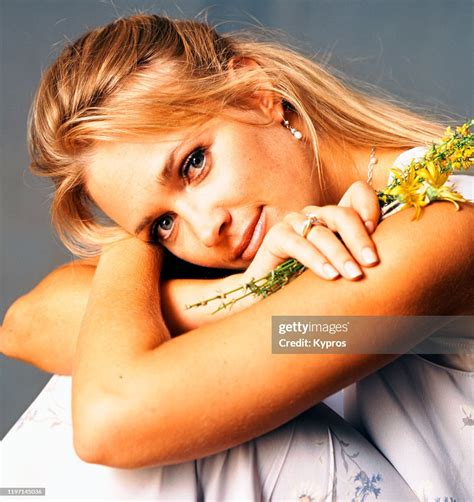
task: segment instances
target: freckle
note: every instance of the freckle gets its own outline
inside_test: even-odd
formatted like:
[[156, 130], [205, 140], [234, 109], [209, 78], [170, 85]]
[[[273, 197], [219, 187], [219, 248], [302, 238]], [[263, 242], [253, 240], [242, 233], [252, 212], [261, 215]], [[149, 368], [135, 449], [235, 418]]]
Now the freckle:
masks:
[[119, 378], [122, 379], [123, 378], [122, 375], [119, 375]]

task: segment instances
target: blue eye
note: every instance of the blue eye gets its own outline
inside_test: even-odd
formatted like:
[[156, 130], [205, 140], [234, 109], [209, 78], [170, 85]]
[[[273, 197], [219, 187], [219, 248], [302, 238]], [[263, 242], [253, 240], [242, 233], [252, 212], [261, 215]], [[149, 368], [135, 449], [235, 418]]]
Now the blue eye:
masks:
[[181, 177], [187, 178], [190, 168], [193, 168], [199, 170], [204, 168], [206, 164], [206, 157], [204, 148], [198, 148], [191, 153], [186, 159], [183, 164], [181, 171]]
[[163, 232], [167, 233], [171, 231], [173, 227], [174, 219], [170, 214], [166, 214], [156, 220], [153, 224], [150, 229], [150, 237], [152, 242], [156, 242], [163, 238]]
[[[206, 148], [200, 147], [191, 152], [184, 161], [180, 170], [180, 175], [182, 178], [189, 179], [189, 170], [194, 169], [198, 171], [202, 171], [206, 165]], [[167, 214], [157, 219], [150, 228], [150, 238], [152, 242], [157, 242], [160, 240], [166, 240], [166, 237], [161, 237], [160, 232], [170, 233], [172, 230], [174, 219], [173, 215]], [[202, 175], [200, 173], [192, 176], [193, 179]]]

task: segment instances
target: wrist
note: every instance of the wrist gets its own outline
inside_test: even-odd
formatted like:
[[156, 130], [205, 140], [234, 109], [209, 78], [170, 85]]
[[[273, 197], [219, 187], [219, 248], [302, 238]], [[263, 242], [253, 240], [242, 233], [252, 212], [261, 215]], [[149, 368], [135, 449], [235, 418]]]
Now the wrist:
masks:
[[[225, 278], [225, 281], [221, 290], [224, 293], [231, 292], [225, 296], [227, 297], [221, 299], [221, 304], [224, 302], [229, 305], [228, 308], [232, 312], [236, 312], [244, 309], [256, 303], [261, 300], [261, 297], [252, 293], [245, 285], [253, 279], [245, 270], [244, 272], [231, 275]], [[215, 308], [218, 308], [217, 301]], [[236, 301], [232, 303], [234, 299]]]
[[119, 267], [124, 271], [130, 271], [148, 269], [152, 268], [154, 273], [161, 274], [164, 258], [164, 249], [160, 246], [155, 246], [134, 237], [130, 237], [116, 242], [110, 245], [104, 249], [100, 257], [97, 267], [98, 274], [101, 269]]

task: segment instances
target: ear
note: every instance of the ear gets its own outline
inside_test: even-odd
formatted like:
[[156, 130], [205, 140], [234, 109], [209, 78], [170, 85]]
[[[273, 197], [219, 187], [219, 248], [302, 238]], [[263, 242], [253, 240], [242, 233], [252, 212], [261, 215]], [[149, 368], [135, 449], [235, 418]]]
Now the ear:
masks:
[[231, 78], [234, 76], [238, 79], [238, 74], [243, 71], [248, 71], [254, 73], [257, 77], [259, 81], [259, 90], [255, 91], [252, 97], [256, 108], [270, 120], [274, 122], [281, 123], [284, 117], [284, 112], [281, 98], [272, 90], [274, 86], [259, 64], [253, 58], [237, 56], [231, 59], [228, 64], [228, 67]]

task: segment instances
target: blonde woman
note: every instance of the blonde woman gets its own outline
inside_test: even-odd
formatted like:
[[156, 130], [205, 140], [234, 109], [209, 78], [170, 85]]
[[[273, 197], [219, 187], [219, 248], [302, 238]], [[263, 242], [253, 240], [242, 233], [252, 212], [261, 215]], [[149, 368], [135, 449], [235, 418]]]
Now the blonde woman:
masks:
[[[88, 32], [64, 50], [43, 77], [32, 108], [29, 137], [33, 171], [55, 181], [52, 219], [65, 245], [84, 260], [58, 269], [9, 310], [3, 325], [2, 351], [58, 373], [72, 373], [72, 424], [59, 420], [65, 438], [73, 436], [75, 452], [44, 431], [68, 485], [81, 478], [90, 483], [75, 483], [75, 493], [114, 497], [140, 494], [164, 500], [366, 500], [416, 500], [416, 496], [470, 499], [472, 427], [463, 427], [461, 411], [472, 401], [472, 359], [462, 355], [473, 341], [452, 318], [442, 330], [423, 326], [415, 333], [386, 332], [387, 341], [396, 336], [408, 349], [429, 338], [432, 343], [446, 341], [455, 354], [429, 357], [374, 354], [271, 354], [271, 320], [273, 315], [472, 315], [472, 206], [466, 203], [458, 213], [442, 202], [427, 208], [418, 222], [408, 210], [389, 218], [375, 230], [379, 215], [374, 191], [362, 182], [368, 178], [374, 189], [385, 187], [392, 165], [403, 166], [440, 135], [444, 127], [394, 105], [353, 91], [317, 64], [281, 46], [217, 33], [205, 24], [140, 14]], [[251, 297], [219, 316], [210, 316], [214, 306], [185, 311], [184, 305], [229, 289], [267, 272], [289, 257], [295, 257], [310, 269], [264, 302]], [[357, 381], [347, 412], [367, 438], [319, 402], [327, 396]], [[175, 279], [180, 272], [163, 265], [173, 256], [203, 268], [201, 279]], [[28, 346], [14, 339], [32, 332], [27, 320], [34, 316], [36, 329]], [[472, 185], [467, 177], [457, 176], [458, 187], [468, 198]], [[231, 270], [233, 274], [209, 280], [210, 269]], [[93, 207], [99, 208], [115, 225], [102, 221]]]

